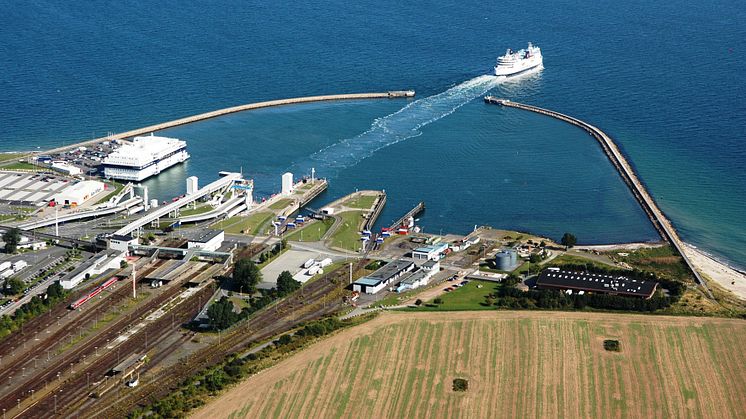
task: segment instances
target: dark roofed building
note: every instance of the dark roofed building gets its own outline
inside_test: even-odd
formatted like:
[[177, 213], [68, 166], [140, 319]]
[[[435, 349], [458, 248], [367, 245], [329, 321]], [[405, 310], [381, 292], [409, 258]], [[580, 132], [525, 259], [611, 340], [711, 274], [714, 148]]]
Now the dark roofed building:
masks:
[[562, 270], [558, 268], [548, 268], [542, 272], [537, 280], [536, 285], [539, 288], [590, 292], [593, 293], [603, 293], [613, 295], [631, 296], [643, 298], [651, 298], [657, 288], [658, 282], [647, 280], [632, 279], [624, 276], [599, 273], [568, 271]]

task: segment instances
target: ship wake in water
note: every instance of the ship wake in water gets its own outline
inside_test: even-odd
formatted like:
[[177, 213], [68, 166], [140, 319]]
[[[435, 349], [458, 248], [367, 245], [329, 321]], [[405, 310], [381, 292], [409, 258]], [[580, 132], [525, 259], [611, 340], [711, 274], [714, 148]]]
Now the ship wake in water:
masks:
[[482, 75], [461, 83], [441, 93], [413, 101], [395, 113], [376, 119], [368, 130], [354, 137], [344, 139], [313, 154], [307, 160], [294, 164], [293, 171], [297, 173], [306, 173], [314, 166], [319, 173], [329, 176], [337, 170], [352, 166], [383, 148], [422, 134], [420, 129], [451, 114], [467, 103], [483, 95], [502, 82], [496, 76]]

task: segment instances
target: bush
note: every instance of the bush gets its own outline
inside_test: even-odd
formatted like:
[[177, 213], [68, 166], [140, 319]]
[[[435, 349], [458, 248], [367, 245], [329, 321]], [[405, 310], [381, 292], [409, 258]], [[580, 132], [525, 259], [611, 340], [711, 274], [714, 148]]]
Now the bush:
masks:
[[606, 351], [620, 352], [620, 342], [617, 340], [607, 339], [606, 341], [605, 339], [603, 344]]
[[462, 392], [464, 392], [468, 390], [468, 380], [461, 378], [457, 378], [453, 379], [453, 391]]
[[438, 297], [433, 300], [433, 302], [434, 304], [439, 305], [443, 303], [443, 300], [439, 297]]

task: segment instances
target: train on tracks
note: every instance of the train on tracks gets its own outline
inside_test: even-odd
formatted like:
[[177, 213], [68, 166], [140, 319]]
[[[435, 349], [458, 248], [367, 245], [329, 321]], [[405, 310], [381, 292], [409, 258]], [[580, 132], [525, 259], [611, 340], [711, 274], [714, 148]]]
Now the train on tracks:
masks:
[[94, 289], [94, 290], [85, 296], [76, 301], [69, 306], [70, 309], [74, 310], [78, 308], [87, 302], [95, 297], [118, 281], [116, 277], [108, 280]]

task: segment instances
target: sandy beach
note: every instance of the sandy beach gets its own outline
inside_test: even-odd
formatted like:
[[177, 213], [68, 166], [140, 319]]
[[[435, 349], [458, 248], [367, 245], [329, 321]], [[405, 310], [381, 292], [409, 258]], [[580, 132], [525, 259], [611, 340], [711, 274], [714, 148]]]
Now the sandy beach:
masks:
[[746, 275], [730, 267], [708, 255], [691, 245], [684, 243], [685, 253], [700, 272], [702, 274], [715, 281], [724, 288], [731, 291], [742, 299], [746, 299]]

